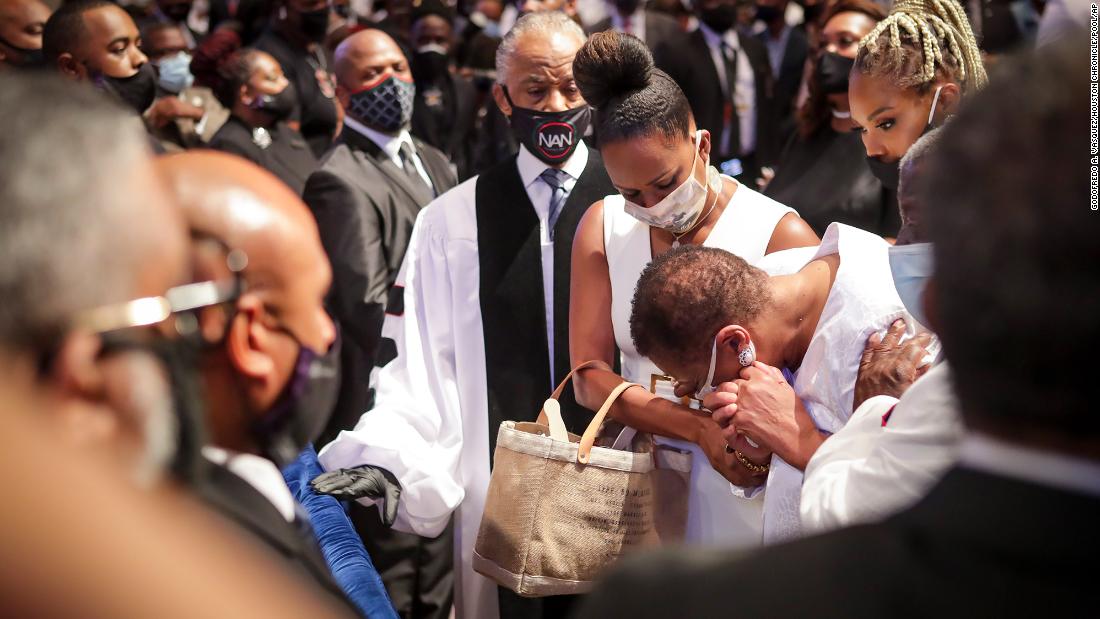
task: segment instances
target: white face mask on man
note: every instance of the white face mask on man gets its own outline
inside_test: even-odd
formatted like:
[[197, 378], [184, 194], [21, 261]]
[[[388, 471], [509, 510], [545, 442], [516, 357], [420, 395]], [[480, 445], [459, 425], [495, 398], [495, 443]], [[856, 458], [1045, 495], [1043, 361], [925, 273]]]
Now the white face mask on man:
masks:
[[694, 140], [696, 150], [691, 172], [686, 180], [656, 204], [648, 208], [640, 206], [628, 200], [625, 201], [625, 212], [649, 226], [663, 229], [673, 234], [681, 234], [696, 225], [706, 205], [709, 186], [717, 195], [721, 190], [721, 177], [717, 170], [709, 165], [709, 158], [705, 161], [707, 182], [705, 185], [695, 177], [696, 165], [701, 158], [698, 151], [701, 141], [702, 131], [697, 131]]

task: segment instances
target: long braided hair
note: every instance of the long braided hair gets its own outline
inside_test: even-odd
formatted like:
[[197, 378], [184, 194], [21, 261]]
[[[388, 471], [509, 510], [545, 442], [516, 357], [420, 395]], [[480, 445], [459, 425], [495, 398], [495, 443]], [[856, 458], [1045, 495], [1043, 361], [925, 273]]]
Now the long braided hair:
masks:
[[886, 77], [902, 88], [916, 88], [921, 95], [929, 91], [938, 77], [957, 82], [964, 94], [984, 87], [988, 80], [976, 39], [969, 22], [958, 0], [897, 0], [889, 15], [861, 40], [855, 66], [863, 74]]

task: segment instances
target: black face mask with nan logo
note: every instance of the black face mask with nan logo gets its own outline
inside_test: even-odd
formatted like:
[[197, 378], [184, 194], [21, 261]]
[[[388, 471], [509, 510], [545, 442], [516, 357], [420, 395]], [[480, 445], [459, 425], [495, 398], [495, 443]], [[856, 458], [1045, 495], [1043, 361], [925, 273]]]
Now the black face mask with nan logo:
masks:
[[544, 112], [519, 107], [513, 104], [506, 88], [504, 94], [512, 108], [510, 123], [515, 137], [537, 158], [547, 164], [556, 166], [568, 160], [575, 150], [578, 143], [588, 130], [591, 122], [591, 108], [586, 104], [569, 110], [558, 112]]

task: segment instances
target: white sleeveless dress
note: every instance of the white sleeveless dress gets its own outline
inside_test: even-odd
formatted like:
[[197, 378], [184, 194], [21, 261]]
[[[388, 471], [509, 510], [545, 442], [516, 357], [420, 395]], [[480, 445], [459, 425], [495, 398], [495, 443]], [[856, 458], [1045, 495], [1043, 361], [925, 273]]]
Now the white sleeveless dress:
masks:
[[[649, 359], [638, 354], [630, 335], [629, 322], [635, 288], [642, 271], [652, 260], [650, 227], [625, 213], [623, 196], [616, 194], [604, 198], [603, 205], [605, 247], [612, 290], [611, 312], [616, 343], [621, 352], [622, 375], [627, 380], [650, 388], [652, 376], [663, 374]], [[685, 543], [713, 547], [750, 547], [761, 544], [763, 500], [749, 498], [732, 487], [724, 477], [713, 469], [703, 451], [696, 444], [659, 437], [658, 442], [691, 452], [694, 456]], [[739, 184], [737, 189], [703, 245], [726, 250], [754, 265], [763, 258], [775, 227], [783, 216], [796, 211]], [[669, 383], [663, 382], [655, 389], [658, 395], [677, 402]], [[791, 267], [796, 270], [802, 265], [796, 264]]]

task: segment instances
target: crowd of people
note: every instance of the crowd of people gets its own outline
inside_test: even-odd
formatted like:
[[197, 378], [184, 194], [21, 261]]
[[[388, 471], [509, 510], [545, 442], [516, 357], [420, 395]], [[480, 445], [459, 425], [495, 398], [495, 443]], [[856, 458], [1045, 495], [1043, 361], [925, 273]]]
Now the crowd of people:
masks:
[[[0, 399], [5, 416], [3, 546], [0, 606], [7, 617], [343, 617], [439, 619], [666, 617], [1088, 616], [1100, 602], [1092, 577], [1100, 509], [1100, 418], [1089, 413], [1100, 307], [1095, 177], [1088, 180], [1089, 7], [1076, 0], [0, 0]], [[587, 595], [521, 596], [479, 568], [478, 542], [502, 423], [535, 421], [557, 385], [564, 430], [580, 436], [606, 401], [608, 429], [630, 428], [690, 462], [683, 532], [658, 552], [604, 558], [606, 579]]]

